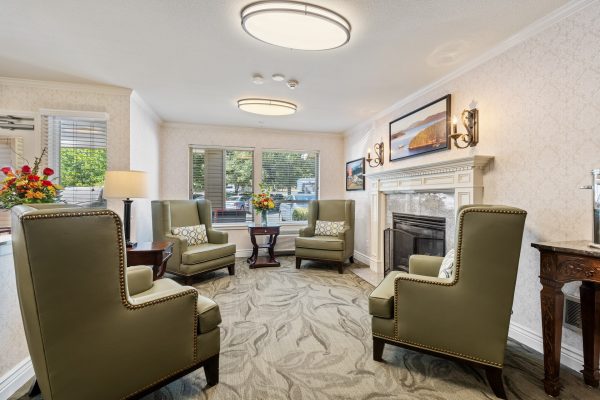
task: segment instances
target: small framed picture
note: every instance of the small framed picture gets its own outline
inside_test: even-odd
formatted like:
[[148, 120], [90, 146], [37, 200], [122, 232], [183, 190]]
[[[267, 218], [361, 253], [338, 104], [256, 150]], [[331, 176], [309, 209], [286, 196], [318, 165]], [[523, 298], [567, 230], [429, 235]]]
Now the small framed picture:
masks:
[[356, 191], [365, 190], [365, 179], [364, 175], [365, 171], [365, 157], [359, 159], [353, 160], [346, 163], [346, 191]]

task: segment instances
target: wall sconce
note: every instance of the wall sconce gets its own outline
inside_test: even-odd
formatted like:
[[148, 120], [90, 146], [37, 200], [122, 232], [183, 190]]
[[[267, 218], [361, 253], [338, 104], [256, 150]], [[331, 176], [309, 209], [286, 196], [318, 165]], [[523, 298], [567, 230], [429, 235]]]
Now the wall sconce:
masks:
[[371, 158], [371, 152], [369, 148], [367, 156], [366, 161], [368, 162], [369, 166], [373, 168], [375, 167], [382, 166], [384, 163], [384, 144], [383, 142], [379, 142], [374, 145], [374, 151], [375, 155], [374, 158]]
[[[461, 149], [476, 146], [478, 142], [478, 110], [474, 108], [472, 109], [466, 109], [462, 111], [461, 118], [462, 123], [466, 129], [468, 133], [457, 133], [457, 116], [453, 117], [452, 122], [452, 133], [450, 136], [453, 140], [456, 147]], [[464, 145], [459, 145], [458, 140], [460, 138]]]

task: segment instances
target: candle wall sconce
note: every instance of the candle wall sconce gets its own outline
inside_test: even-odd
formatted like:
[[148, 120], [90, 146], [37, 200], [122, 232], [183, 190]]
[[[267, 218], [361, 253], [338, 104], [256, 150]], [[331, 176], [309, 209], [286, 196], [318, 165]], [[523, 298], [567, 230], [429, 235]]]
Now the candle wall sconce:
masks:
[[457, 133], [457, 124], [458, 120], [456, 116], [452, 120], [452, 133], [450, 136], [453, 140], [456, 147], [461, 149], [476, 146], [478, 142], [478, 130], [479, 126], [478, 119], [478, 111], [475, 107], [474, 109], [464, 109], [461, 115], [461, 121], [467, 132], [465, 133]]
[[379, 142], [374, 145], [374, 156], [372, 159], [371, 155], [371, 151], [369, 148], [366, 160], [369, 166], [373, 168], [384, 165], [384, 144], [383, 142]]

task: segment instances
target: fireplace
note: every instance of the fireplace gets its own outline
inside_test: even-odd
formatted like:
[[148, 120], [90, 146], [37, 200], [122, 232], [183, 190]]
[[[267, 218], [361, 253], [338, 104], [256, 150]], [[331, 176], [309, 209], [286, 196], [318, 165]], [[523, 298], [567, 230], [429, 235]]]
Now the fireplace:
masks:
[[395, 270], [404, 271], [408, 272], [408, 264], [410, 256], [414, 254], [418, 254], [438, 256], [444, 256], [446, 252], [446, 218], [442, 217], [409, 214], [392, 212], [392, 227], [388, 228], [384, 231], [384, 274], [387, 275], [390, 271]]

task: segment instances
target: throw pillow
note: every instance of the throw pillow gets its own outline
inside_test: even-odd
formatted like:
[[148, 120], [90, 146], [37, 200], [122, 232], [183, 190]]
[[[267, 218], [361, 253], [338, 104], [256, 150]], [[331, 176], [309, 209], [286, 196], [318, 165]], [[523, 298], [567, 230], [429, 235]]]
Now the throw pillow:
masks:
[[344, 221], [325, 221], [317, 220], [315, 228], [315, 236], [336, 236], [344, 230]]
[[455, 253], [455, 249], [450, 249], [445, 256], [440, 267], [438, 278], [451, 278], [454, 274], [454, 265]]
[[172, 234], [187, 239], [188, 245], [193, 245], [205, 243], [208, 243], [207, 233], [206, 231], [206, 227], [203, 223], [202, 225], [190, 226], [172, 228]]

